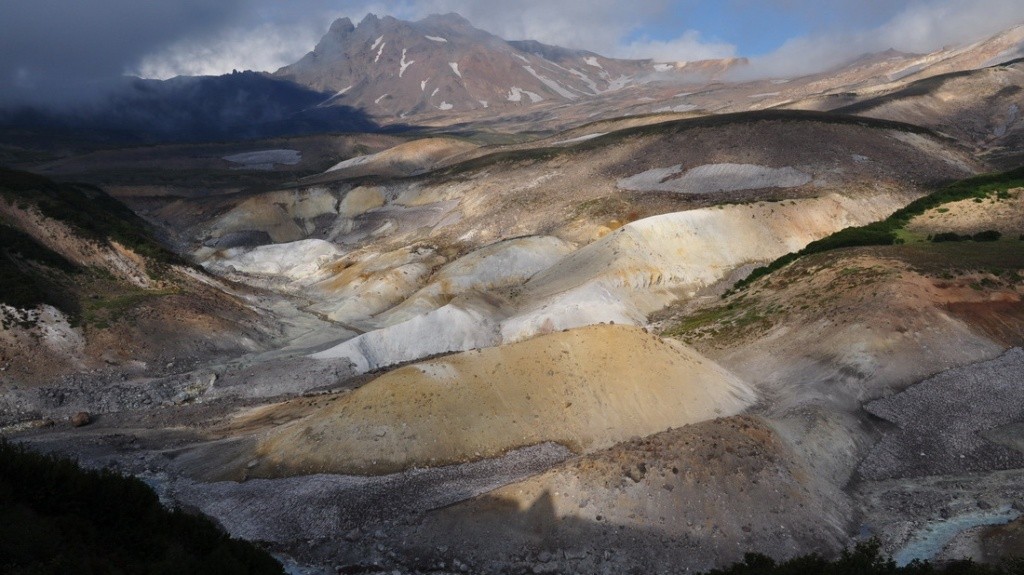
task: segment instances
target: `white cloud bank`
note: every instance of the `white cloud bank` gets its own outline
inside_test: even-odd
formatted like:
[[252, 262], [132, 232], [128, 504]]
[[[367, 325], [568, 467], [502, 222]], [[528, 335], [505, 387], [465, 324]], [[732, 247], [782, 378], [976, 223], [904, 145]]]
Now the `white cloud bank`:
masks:
[[218, 75], [236, 70], [273, 70], [294, 62], [311, 49], [322, 34], [313, 26], [292, 24], [283, 26], [264, 23], [255, 29], [229, 28], [203, 40], [187, 39], [175, 42], [156, 53], [143, 57], [137, 68], [126, 70], [131, 74], [147, 78], [165, 79], [181, 75]]
[[905, 8], [880, 26], [868, 29], [839, 31], [792, 39], [770, 54], [754, 59], [746, 74], [760, 76], [796, 76], [822, 71], [842, 64], [860, 55], [892, 49], [910, 53], [927, 53], [948, 45], [964, 44], [985, 38], [1015, 25], [1024, 24], [1024, 0], [948, 0], [926, 1], [907, 2]]

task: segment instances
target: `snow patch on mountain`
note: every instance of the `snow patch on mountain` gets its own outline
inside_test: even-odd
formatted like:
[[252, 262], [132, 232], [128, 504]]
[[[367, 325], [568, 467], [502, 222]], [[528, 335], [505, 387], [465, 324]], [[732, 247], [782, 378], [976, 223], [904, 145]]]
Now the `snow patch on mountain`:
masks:
[[611, 92], [621, 90], [629, 86], [633, 78], [629, 76], [623, 75], [619, 77], [614, 79], [608, 78], [609, 85], [606, 91]]
[[671, 112], [678, 113], [689, 112], [698, 109], [698, 106], [691, 104], [683, 104], [679, 105], [673, 106], [668, 106], [655, 109], [652, 111], [656, 113]]
[[598, 68], [603, 70], [603, 67], [597, 59], [596, 57], [589, 57], [583, 59], [584, 63], [590, 66]]
[[386, 41], [380, 45], [380, 47], [375, 58], [374, 63], [378, 63], [382, 55], [382, 53], [386, 45]]
[[456, 62], [449, 62], [449, 65], [455, 74], [461, 78], [462, 74], [459, 69], [459, 64]]
[[415, 63], [416, 60], [406, 61], [407, 49], [403, 49], [400, 64], [400, 70], [399, 77], [401, 78], [408, 67]]
[[546, 86], [559, 95], [570, 100], [574, 100], [579, 97], [565, 88], [553, 80], [536, 72], [532, 66], [522, 66], [525, 70], [539, 80]]
[[538, 103], [544, 100], [544, 98], [537, 94], [520, 88], [516, 86], [511, 87], [507, 96], [507, 100], [511, 102], [521, 102], [524, 94], [525, 95], [530, 98], [532, 103]]
[[429, 35], [424, 37], [427, 39], [435, 42], [442, 43], [446, 43], [449, 41], [448, 40], [442, 37], [430, 36]]
[[584, 73], [575, 69], [570, 69], [569, 72], [580, 79], [590, 89], [592, 94], [596, 95], [600, 93], [601, 91], [599, 87], [595, 81]]

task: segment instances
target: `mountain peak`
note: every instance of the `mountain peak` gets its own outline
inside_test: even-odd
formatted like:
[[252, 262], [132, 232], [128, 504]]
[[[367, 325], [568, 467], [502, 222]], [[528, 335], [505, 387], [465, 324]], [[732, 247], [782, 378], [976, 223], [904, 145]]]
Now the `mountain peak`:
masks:
[[413, 23], [371, 13], [366, 15], [352, 33], [352, 23], [347, 19], [338, 20], [310, 55], [276, 72], [279, 76], [315, 90], [332, 94], [322, 104], [355, 106], [377, 117], [404, 117], [416, 114], [455, 113], [565, 103], [618, 90], [642, 83], [657, 72], [668, 73], [648, 60], [622, 60], [607, 58], [591, 52], [563, 48], [529, 40], [509, 42], [478, 28], [458, 13], [434, 14]]
[[380, 19], [376, 14], [372, 13], [367, 13], [359, 24], [359, 27], [370, 26], [374, 26], [379, 23]]
[[348, 17], [344, 17], [335, 20], [331, 25], [328, 31], [327, 35], [332, 36], [342, 36], [355, 30], [355, 27], [352, 22]]

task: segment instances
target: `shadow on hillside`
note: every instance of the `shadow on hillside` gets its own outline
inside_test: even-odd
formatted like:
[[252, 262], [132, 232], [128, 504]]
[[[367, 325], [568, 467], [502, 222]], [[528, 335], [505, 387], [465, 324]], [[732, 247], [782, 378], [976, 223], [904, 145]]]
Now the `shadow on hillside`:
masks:
[[58, 107], [24, 106], [0, 111], [0, 143], [40, 149], [52, 149], [69, 143], [84, 147], [88, 144], [100, 146], [192, 142], [233, 141], [339, 132], [403, 132], [413, 128], [407, 125], [381, 126], [362, 110], [342, 105], [324, 105], [333, 95], [306, 88], [293, 82], [254, 72], [238, 72], [227, 75], [202, 77], [178, 77], [163, 81], [132, 78], [113, 89], [99, 104]]
[[[615, 524], [599, 514], [592, 519], [558, 513], [552, 493], [545, 491], [525, 510], [516, 501], [486, 495], [469, 509], [459, 506], [429, 513], [415, 537], [417, 542], [406, 558], [410, 565], [427, 568], [439, 561], [457, 559], [485, 572], [498, 563], [527, 568], [532, 563], [534, 572], [601, 572], [637, 573], [699, 571], [742, 560], [744, 553], [752, 550], [780, 558], [808, 552], [837, 553], [847, 541], [840, 541], [829, 525], [803, 525], [787, 523], [785, 517], [774, 517], [788, 528], [769, 530], [767, 525], [741, 530], [719, 525], [719, 520], [709, 516], [702, 523], [673, 524], [673, 518], [650, 517], [645, 519], [653, 523], [663, 522], [664, 527]], [[721, 510], [724, 519], [729, 513], [727, 506]]]

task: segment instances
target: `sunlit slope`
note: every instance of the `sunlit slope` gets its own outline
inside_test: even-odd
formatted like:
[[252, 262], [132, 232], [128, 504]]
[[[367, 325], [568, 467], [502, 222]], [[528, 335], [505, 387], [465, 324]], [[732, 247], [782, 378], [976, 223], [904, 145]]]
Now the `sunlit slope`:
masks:
[[552, 441], [582, 452], [607, 447], [625, 439], [741, 411], [753, 400], [753, 394], [741, 381], [687, 347], [661, 339], [636, 328], [607, 325], [554, 334], [503, 347], [464, 353], [401, 368], [381, 377], [306, 418], [274, 430], [259, 442], [259, 463], [251, 474], [269, 476], [326, 472], [349, 473], [386, 473], [418, 466], [442, 465], [496, 456], [512, 448]]
[[825, 251], [801, 256], [787, 265], [772, 265], [771, 271], [717, 303], [689, 309], [665, 322], [665, 331], [710, 355], [775, 396], [775, 408], [782, 412], [801, 404], [826, 402], [846, 409], [945, 370], [995, 357], [1007, 347], [1024, 344], [1024, 253], [1020, 237], [1022, 216], [1020, 171], [965, 180], [918, 201], [887, 220], [864, 229], [844, 232], [819, 245]]

